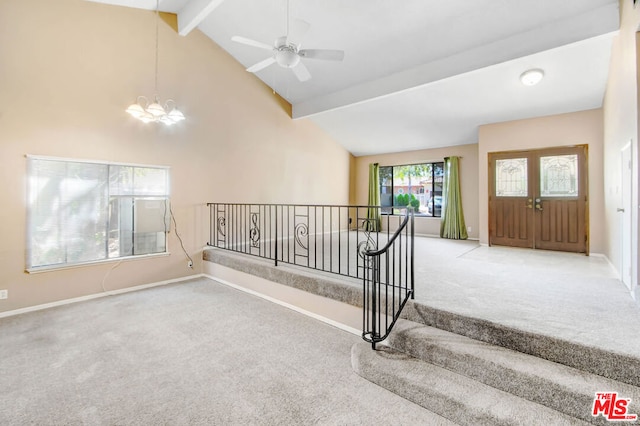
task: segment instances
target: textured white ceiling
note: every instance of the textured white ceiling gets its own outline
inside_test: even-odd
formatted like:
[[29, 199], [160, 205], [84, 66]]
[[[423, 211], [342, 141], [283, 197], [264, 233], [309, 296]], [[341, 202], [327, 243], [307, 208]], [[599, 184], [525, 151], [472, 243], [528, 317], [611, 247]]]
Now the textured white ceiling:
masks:
[[[344, 62], [326, 62], [303, 59], [313, 78], [306, 82], [298, 82], [291, 70], [272, 65], [255, 75], [292, 103], [294, 118], [309, 117], [354, 155], [374, 154], [473, 143], [477, 142], [477, 127], [482, 124], [596, 108], [602, 105], [607, 76], [612, 39], [619, 26], [618, 0], [463, 0], [455, 2], [438, 0], [322, 0], [290, 0], [288, 17], [302, 19], [312, 24], [301, 47], [345, 50]], [[239, 35], [269, 44], [287, 32], [287, 0], [161, 0], [160, 10], [178, 14], [179, 25], [193, 24], [246, 67], [268, 57], [270, 52], [230, 41], [232, 36]], [[518, 80], [519, 74], [532, 67], [545, 69], [546, 78], [537, 86], [525, 87]], [[155, 0], [92, 0], [124, 6], [155, 9]]]

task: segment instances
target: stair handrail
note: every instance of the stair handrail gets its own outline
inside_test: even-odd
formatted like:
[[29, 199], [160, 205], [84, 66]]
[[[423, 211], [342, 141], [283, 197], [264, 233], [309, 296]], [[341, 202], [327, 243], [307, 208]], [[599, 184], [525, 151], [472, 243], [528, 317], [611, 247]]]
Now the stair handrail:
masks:
[[370, 257], [379, 255], [387, 251], [397, 238], [400, 233], [404, 230], [410, 217], [409, 212], [408, 208], [403, 220], [400, 224], [399, 228], [393, 233], [389, 240], [382, 248], [375, 250], [368, 250], [364, 252], [365, 255]]
[[[363, 251], [368, 267], [363, 277], [363, 327], [362, 338], [372, 344], [372, 348], [376, 350], [376, 344], [385, 340], [392, 330], [409, 298], [414, 299], [414, 213], [412, 207], [406, 207], [405, 218], [386, 244], [381, 249], [372, 249]], [[404, 286], [402, 282], [402, 258], [399, 259], [399, 284], [395, 284], [395, 244], [400, 239], [400, 254], [401, 252], [403, 231], [407, 230], [408, 223], [411, 222], [409, 235], [406, 231], [409, 247], [407, 246], [408, 264], [403, 265], [406, 269]], [[389, 251], [394, 249], [393, 279], [389, 282]], [[388, 279], [383, 283], [381, 279], [381, 268], [380, 259], [386, 255], [385, 271]], [[391, 288], [391, 316], [389, 312], [389, 288]], [[384, 287], [384, 299], [380, 292]], [[398, 293], [397, 307], [396, 304], [396, 289]], [[383, 314], [384, 307], [384, 327], [382, 322]]]

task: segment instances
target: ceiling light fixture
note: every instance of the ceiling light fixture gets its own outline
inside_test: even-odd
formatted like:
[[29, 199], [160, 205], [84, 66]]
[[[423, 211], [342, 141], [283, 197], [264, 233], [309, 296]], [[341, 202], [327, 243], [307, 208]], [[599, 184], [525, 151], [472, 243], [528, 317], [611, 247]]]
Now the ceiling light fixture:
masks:
[[520, 79], [522, 83], [527, 86], [533, 86], [539, 83], [543, 79], [544, 75], [544, 71], [541, 69], [531, 69], [524, 72], [520, 75]]
[[158, 78], [158, 44], [159, 4], [159, 0], [156, 0], [156, 31], [155, 35], [156, 39], [155, 52], [155, 90], [156, 94], [152, 103], [144, 96], [139, 96], [134, 104], [130, 105], [126, 110], [129, 114], [145, 123], [154, 122], [161, 122], [167, 125], [171, 125], [176, 123], [185, 119], [185, 116], [177, 109], [175, 101], [170, 99], [165, 102], [164, 107], [161, 103], [157, 94]]

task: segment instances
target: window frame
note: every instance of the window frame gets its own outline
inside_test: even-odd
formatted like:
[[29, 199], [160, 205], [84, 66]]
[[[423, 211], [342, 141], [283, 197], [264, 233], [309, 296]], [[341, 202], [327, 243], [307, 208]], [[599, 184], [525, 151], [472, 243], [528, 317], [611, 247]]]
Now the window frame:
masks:
[[[125, 261], [153, 257], [170, 256], [168, 234], [170, 230], [170, 193], [171, 179], [169, 166], [119, 162], [34, 155], [26, 155], [27, 162], [26, 166], [27, 176], [25, 185], [26, 195], [25, 207], [26, 211], [26, 223], [25, 236], [26, 240], [25, 261], [25, 272], [32, 274], [42, 272], [74, 268], [99, 264]], [[113, 199], [130, 198], [134, 204], [138, 200], [164, 202], [165, 209], [158, 221], [162, 222], [164, 218], [164, 232], [156, 231], [164, 234], [163, 250], [151, 252], [147, 251], [139, 254], [128, 254], [116, 256], [111, 256], [109, 248], [105, 249], [104, 258], [78, 261], [70, 261], [66, 259], [61, 263], [41, 264], [34, 264], [33, 251], [31, 243], [34, 233], [35, 222], [33, 218], [36, 209], [32, 204], [37, 198], [33, 193], [37, 185], [32, 180], [32, 169], [34, 165], [33, 161], [49, 161], [70, 164], [90, 164], [107, 167], [106, 178], [103, 185], [106, 185], [105, 206], [100, 212], [107, 215], [108, 219], [105, 229], [105, 241], [108, 243], [113, 221], [120, 220], [116, 214], [112, 219], [112, 203]], [[129, 195], [118, 194], [110, 190], [111, 167], [128, 167], [133, 168], [132, 174], [136, 169], [152, 169], [163, 170], [165, 174], [165, 180], [162, 194], [156, 194], [137, 192], [134, 188]], [[69, 239], [65, 237], [64, 241], [65, 247], [69, 243]], [[131, 221], [132, 228], [136, 218], [132, 216]], [[101, 223], [97, 217], [92, 223]], [[123, 243], [119, 239], [119, 244]]]
[[[431, 161], [406, 164], [398, 164], [385, 166], [379, 165], [379, 191], [381, 203], [381, 214], [386, 215], [396, 215], [402, 213], [394, 211], [405, 206], [398, 206], [395, 204], [396, 198], [394, 180], [394, 168], [412, 166], [431, 165], [431, 186], [430, 190], [432, 195], [430, 199], [432, 204], [435, 196], [444, 197], [443, 191], [444, 175], [444, 161]], [[390, 185], [383, 185], [383, 180], [381, 177], [383, 174], [383, 169], [390, 169], [391, 206], [384, 205], [382, 204], [383, 194], [382, 190], [383, 186], [388, 187]], [[436, 210], [434, 206], [431, 207], [433, 212], [431, 215], [416, 211], [415, 215], [419, 217], [436, 218], [441, 218], [442, 214], [442, 208], [436, 216]], [[440, 191], [436, 190], [436, 177], [441, 177], [436, 175], [436, 165], [438, 165], [442, 171], [440, 186], [441, 186]], [[423, 185], [415, 185], [419, 186]]]

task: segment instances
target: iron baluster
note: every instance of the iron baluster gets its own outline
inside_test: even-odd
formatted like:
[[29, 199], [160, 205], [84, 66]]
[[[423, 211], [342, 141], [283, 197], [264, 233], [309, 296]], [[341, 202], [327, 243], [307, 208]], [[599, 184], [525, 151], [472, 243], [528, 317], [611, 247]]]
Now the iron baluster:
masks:
[[[392, 216], [393, 210], [383, 215], [383, 221], [377, 222], [382, 210], [380, 206], [358, 206], [208, 203], [210, 228], [208, 245], [219, 248], [272, 260], [277, 267], [281, 263], [292, 264], [363, 280], [363, 338], [374, 347], [388, 336], [409, 298], [414, 299], [414, 212], [408, 207], [404, 217]], [[384, 246], [378, 249], [382, 240], [386, 240]], [[356, 223], [352, 228], [352, 216]], [[334, 232], [338, 233], [337, 238], [333, 238]], [[334, 216], [338, 223], [334, 227]], [[378, 211], [372, 216], [371, 211]]]

